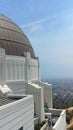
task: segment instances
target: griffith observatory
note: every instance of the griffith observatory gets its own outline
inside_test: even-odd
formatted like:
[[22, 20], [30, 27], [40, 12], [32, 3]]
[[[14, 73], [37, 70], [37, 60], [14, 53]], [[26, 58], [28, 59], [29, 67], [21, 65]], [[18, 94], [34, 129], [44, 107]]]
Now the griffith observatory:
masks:
[[[40, 70], [40, 63], [39, 58], [35, 56], [35, 53], [33, 48], [28, 38], [18, 25], [9, 18], [1, 14], [0, 15], [0, 130], [34, 130], [35, 123], [36, 124], [38, 124], [45, 120], [45, 124], [44, 125], [40, 130], [48, 130], [47, 128], [48, 126], [46, 118], [47, 116], [47, 120], [50, 117], [55, 118], [56, 122], [54, 126], [52, 126], [51, 130], [66, 130], [66, 117], [65, 110], [61, 110], [53, 109], [52, 94], [52, 85], [41, 81]], [[44, 108], [46, 107], [48, 108], [48, 112], [46, 114]]]

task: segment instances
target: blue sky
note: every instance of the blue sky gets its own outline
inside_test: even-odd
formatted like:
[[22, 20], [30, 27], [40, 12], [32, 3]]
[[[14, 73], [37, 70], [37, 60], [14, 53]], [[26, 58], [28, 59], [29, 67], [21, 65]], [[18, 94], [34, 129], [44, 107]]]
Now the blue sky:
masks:
[[40, 61], [41, 75], [42, 78], [73, 78], [73, 0], [25, 0], [14, 0], [16, 1], [10, 0], [0, 0], [0, 13], [1, 13], [9, 17], [19, 25], [23, 30], [30, 40], [34, 49], [36, 56], [39, 56]]

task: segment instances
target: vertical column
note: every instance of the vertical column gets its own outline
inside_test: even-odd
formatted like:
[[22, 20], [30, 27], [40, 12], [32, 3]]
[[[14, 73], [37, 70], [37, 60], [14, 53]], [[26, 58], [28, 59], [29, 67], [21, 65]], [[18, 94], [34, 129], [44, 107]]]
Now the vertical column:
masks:
[[26, 78], [28, 83], [29, 83], [33, 82], [31, 80], [31, 55], [28, 51], [26, 54]]
[[39, 58], [37, 56], [38, 64], [38, 81], [40, 81], [40, 65]]
[[5, 61], [2, 65], [2, 80], [5, 84], [6, 78], [6, 58]]
[[24, 79], [24, 64], [22, 63], [21, 67], [22, 79], [23, 81]]
[[15, 62], [13, 65], [13, 80], [15, 80]]
[[5, 57], [0, 57], [0, 84], [5, 84], [6, 80], [6, 61]]
[[0, 64], [0, 82], [2, 82], [2, 76], [3, 78], [2, 73], [2, 64]]
[[27, 80], [27, 76], [26, 71], [27, 73], [26, 68], [26, 59], [24, 65], [23, 63], [24, 68], [24, 72], [23, 73], [25, 82]]
[[16, 80], [19, 80], [19, 63], [17, 63], [17, 75]]
[[21, 76], [20, 71], [21, 73], [20, 62], [18, 65], [18, 80], [20, 80]]
[[13, 78], [13, 64], [10, 60], [10, 79], [12, 82]]
[[5, 49], [1, 48], [0, 49], [0, 84], [4, 84], [6, 81], [6, 60], [5, 53]]
[[8, 75], [8, 77], [6, 77], [7, 82], [9, 79], [10, 81], [10, 63], [8, 61], [7, 65], [6, 69], [7, 68], [6, 74], [7, 73], [6, 75]]

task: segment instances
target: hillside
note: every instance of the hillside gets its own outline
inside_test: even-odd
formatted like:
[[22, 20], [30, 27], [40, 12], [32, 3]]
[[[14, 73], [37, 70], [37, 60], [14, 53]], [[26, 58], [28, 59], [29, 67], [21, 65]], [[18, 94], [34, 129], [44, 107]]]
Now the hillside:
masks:
[[73, 130], [73, 107], [68, 107], [70, 108], [66, 109], [66, 118], [67, 126], [67, 130]]

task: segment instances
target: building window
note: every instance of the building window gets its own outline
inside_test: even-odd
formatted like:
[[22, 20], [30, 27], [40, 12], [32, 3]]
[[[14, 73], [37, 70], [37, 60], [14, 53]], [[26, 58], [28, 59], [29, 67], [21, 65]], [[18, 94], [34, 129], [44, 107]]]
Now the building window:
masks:
[[23, 130], [23, 127], [22, 127], [17, 130]]

